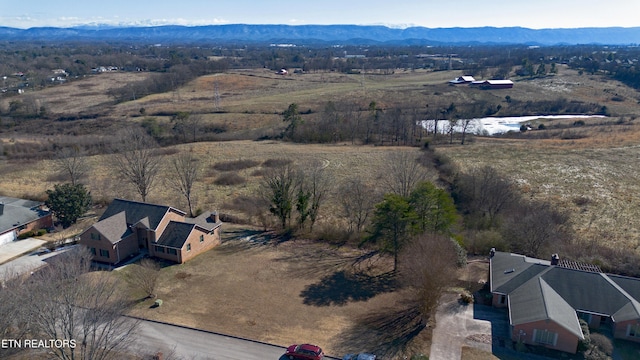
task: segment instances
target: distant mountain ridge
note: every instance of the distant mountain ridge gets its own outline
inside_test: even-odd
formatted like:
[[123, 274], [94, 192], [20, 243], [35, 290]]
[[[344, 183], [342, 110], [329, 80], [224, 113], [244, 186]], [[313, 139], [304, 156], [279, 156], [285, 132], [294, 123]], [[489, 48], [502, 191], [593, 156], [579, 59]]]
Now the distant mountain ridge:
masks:
[[483, 44], [521, 44], [547, 46], [552, 45], [598, 44], [605, 45], [634, 45], [640, 43], [640, 27], [627, 28], [619, 27], [560, 29], [531, 29], [519, 27], [432, 28], [412, 27], [401, 29], [382, 26], [340, 25], [261, 25], [234, 24], [230, 25], [186, 26], [173, 25], [140, 27], [117, 27], [83, 26], [71, 28], [44, 27], [25, 29], [0, 27], [0, 41], [115, 41], [145, 43], [279, 43], [306, 44], [320, 43], [337, 44], [404, 45]]

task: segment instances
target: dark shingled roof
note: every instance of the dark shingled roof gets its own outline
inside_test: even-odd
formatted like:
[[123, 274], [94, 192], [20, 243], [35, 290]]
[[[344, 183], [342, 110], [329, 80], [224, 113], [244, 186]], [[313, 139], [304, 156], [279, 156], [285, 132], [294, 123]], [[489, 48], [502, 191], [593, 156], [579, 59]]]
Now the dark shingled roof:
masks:
[[47, 211], [40, 210], [39, 207], [42, 203], [34, 201], [8, 197], [0, 196], [0, 203], [4, 204], [3, 214], [0, 217], [0, 234], [4, 233], [8, 231], [41, 218], [49, 214]]
[[575, 309], [585, 311], [601, 314], [612, 315], [630, 301], [627, 297], [623, 294], [601, 273], [588, 272], [557, 267], [554, 267], [542, 275], [543, 279]]
[[[514, 285], [508, 283], [515, 279], [518, 285], [525, 282], [545, 269], [551, 262], [516, 254], [501, 252], [497, 252], [490, 259], [491, 275], [490, 283], [492, 292], [498, 292], [506, 294], [510, 291], [514, 289]], [[535, 265], [544, 265], [542, 266], [533, 266]]]
[[186, 218], [184, 222], [195, 224], [208, 231], [211, 231], [217, 227], [222, 225], [222, 221], [214, 222], [210, 216], [217, 213], [215, 212], [209, 211], [203, 213], [195, 218]]
[[578, 337], [582, 339], [583, 335], [575, 310], [549, 285], [542, 278], [538, 277], [530, 280], [514, 291], [509, 295], [510, 311], [510, 321], [512, 325], [517, 325], [546, 320], [553, 321]]
[[575, 323], [577, 312], [592, 313], [611, 317], [616, 322], [636, 319], [640, 319], [640, 279], [594, 272], [598, 268], [581, 266], [577, 269], [564, 267], [565, 264], [551, 265], [550, 262], [509, 253], [497, 252], [490, 259], [491, 292], [509, 295], [510, 322], [514, 325], [541, 320], [549, 320], [558, 323], [576, 335], [580, 336]]
[[189, 235], [195, 226], [195, 224], [190, 224], [182, 222], [170, 221], [160, 237], [157, 241], [157, 244], [160, 245], [179, 249], [183, 247]]
[[114, 199], [105, 211], [99, 220], [101, 221], [121, 212], [126, 212], [126, 222], [129, 226], [135, 224], [148, 217], [143, 223], [153, 230], [156, 230], [160, 222], [166, 213], [171, 209], [179, 213], [184, 216], [186, 213], [168, 206], [152, 204], [121, 199]]
[[125, 216], [125, 212], [120, 212], [110, 217], [98, 222], [94, 224], [94, 228], [103, 235], [106, 239], [112, 243], [115, 243], [128, 236], [133, 232], [130, 229], [127, 225]]

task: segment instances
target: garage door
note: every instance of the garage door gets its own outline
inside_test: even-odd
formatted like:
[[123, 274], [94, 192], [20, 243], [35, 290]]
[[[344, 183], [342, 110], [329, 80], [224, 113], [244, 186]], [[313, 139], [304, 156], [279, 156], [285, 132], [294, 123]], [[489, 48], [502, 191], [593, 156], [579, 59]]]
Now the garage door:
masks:
[[10, 231], [10, 232], [0, 235], [0, 245], [1, 245], [12, 242], [12, 241], [16, 240], [15, 231]]

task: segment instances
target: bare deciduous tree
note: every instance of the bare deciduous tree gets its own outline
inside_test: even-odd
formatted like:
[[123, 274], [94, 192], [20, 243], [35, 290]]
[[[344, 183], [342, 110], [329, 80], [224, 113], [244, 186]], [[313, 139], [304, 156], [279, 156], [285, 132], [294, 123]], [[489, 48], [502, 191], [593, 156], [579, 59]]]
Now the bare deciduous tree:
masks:
[[116, 140], [113, 145], [115, 148], [115, 152], [112, 157], [116, 168], [122, 177], [134, 185], [137, 191], [141, 196], [143, 202], [145, 201], [154, 184], [158, 172], [161, 159], [155, 153], [158, 144], [141, 128], [126, 129], [117, 134]]
[[339, 191], [339, 197], [342, 207], [343, 213], [348, 222], [350, 233], [360, 234], [366, 225], [373, 210], [376, 203], [380, 201], [379, 197], [375, 193], [374, 188], [366, 184], [359, 179], [355, 178], [348, 181], [341, 185]]
[[130, 303], [123, 297], [115, 278], [106, 276], [108, 273], [88, 272], [92, 255], [87, 248], [77, 247], [56, 257], [49, 265], [32, 276], [28, 290], [30, 295], [28, 305], [32, 335], [46, 339], [75, 340], [75, 349], [70, 346], [52, 347], [50, 354], [58, 359], [71, 360], [104, 360], [114, 358], [126, 351], [133, 342], [133, 336], [137, 327], [137, 322], [122, 316], [127, 310]]
[[382, 168], [382, 184], [385, 188], [387, 192], [393, 193], [404, 197], [408, 197], [417, 184], [429, 180], [429, 171], [417, 161], [417, 154], [405, 151], [396, 151], [388, 154], [385, 165]]
[[298, 182], [297, 201], [296, 208], [299, 214], [299, 222], [302, 228], [309, 217], [311, 232], [319, 214], [320, 207], [324, 201], [330, 188], [330, 180], [320, 162], [312, 162], [307, 169], [299, 169], [297, 173], [299, 177]]
[[565, 231], [568, 224], [568, 218], [566, 215], [556, 211], [548, 204], [542, 203], [524, 203], [510, 207], [509, 213], [503, 225], [504, 238], [510, 241], [511, 250], [528, 256], [537, 257], [541, 255], [541, 250], [555, 241], [560, 242], [569, 238], [569, 232]]
[[53, 165], [56, 170], [57, 171], [67, 177], [72, 185], [78, 185], [82, 179], [86, 176], [90, 169], [85, 157], [78, 146], [74, 146], [72, 147], [67, 147], [63, 148], [56, 153]]
[[160, 267], [157, 262], [149, 258], [145, 258], [138, 264], [133, 265], [127, 276], [127, 281], [131, 286], [144, 292], [147, 298], [154, 298], [156, 295], [156, 289], [160, 273]]
[[453, 284], [456, 278], [457, 260], [457, 252], [451, 239], [445, 236], [429, 233], [424, 233], [407, 244], [400, 255], [401, 259], [399, 270], [402, 282], [412, 290], [417, 301], [424, 321], [426, 322], [436, 308], [439, 298], [446, 289]]
[[176, 157], [172, 159], [171, 163], [173, 172], [169, 176], [167, 179], [169, 186], [185, 197], [189, 211], [189, 216], [194, 217], [193, 208], [193, 189], [195, 184], [198, 179], [200, 172], [200, 163], [191, 150], [190, 152], [180, 154]]
[[493, 227], [496, 223], [498, 214], [504, 211], [516, 198], [517, 194], [511, 181], [500, 175], [496, 169], [490, 166], [485, 166], [472, 170], [470, 173], [461, 175], [458, 180], [456, 185], [459, 199], [464, 207], [479, 218], [479, 227]]

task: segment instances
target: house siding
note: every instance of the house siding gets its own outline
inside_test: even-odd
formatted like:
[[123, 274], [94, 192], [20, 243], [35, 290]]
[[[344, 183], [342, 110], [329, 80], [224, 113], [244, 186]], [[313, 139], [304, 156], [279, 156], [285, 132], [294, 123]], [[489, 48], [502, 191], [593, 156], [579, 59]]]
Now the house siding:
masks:
[[53, 221], [52, 216], [53, 215], [49, 214], [36, 220], [30, 222], [24, 225], [22, 229], [18, 231], [18, 234], [20, 234], [33, 230], [52, 228], [53, 226]]
[[[204, 231], [197, 227], [196, 226], [187, 239], [180, 252], [180, 263], [183, 263], [206, 251], [207, 251], [220, 244], [219, 228], [217, 228], [211, 233]], [[200, 241], [200, 235], [203, 235], [204, 239], [201, 243]], [[191, 250], [187, 251], [188, 245], [191, 245]]]
[[153, 239], [149, 239], [151, 243], [156, 242], [160, 236], [164, 231], [170, 221], [183, 222], [184, 220], [184, 215], [181, 214], [172, 209], [170, 209], [165, 215], [159, 223], [154, 234]]
[[614, 333], [614, 338], [622, 339], [626, 340], [640, 343], [640, 337], [628, 336], [628, 327], [637, 325], [639, 322], [639, 320], [635, 319], [623, 322], [615, 323], [613, 331]]
[[[492, 301], [492, 305], [497, 308], [504, 308], [508, 306], [507, 296], [505, 295], [499, 294], [497, 293], [493, 293]], [[504, 298], [504, 301], [500, 300]]]
[[[532, 345], [539, 346], [576, 354], [579, 339], [573, 334], [568, 331], [564, 328], [552, 321], [546, 320], [535, 322], [513, 326], [512, 334], [511, 335], [513, 341], [522, 341], [523, 343]], [[546, 330], [557, 334], [557, 338], [554, 345], [539, 343], [535, 341], [534, 334], [534, 330], [541, 331]]]
[[[79, 243], [85, 246], [90, 250], [95, 248], [94, 260], [97, 261], [115, 264], [138, 252], [137, 240], [135, 236], [131, 235], [114, 244], [108, 240], [93, 227], [81, 234]], [[100, 250], [104, 250], [110, 252], [108, 257], [101, 255]], [[101, 237], [97, 240], [98, 235]], [[92, 233], [95, 238], [92, 238]]]

